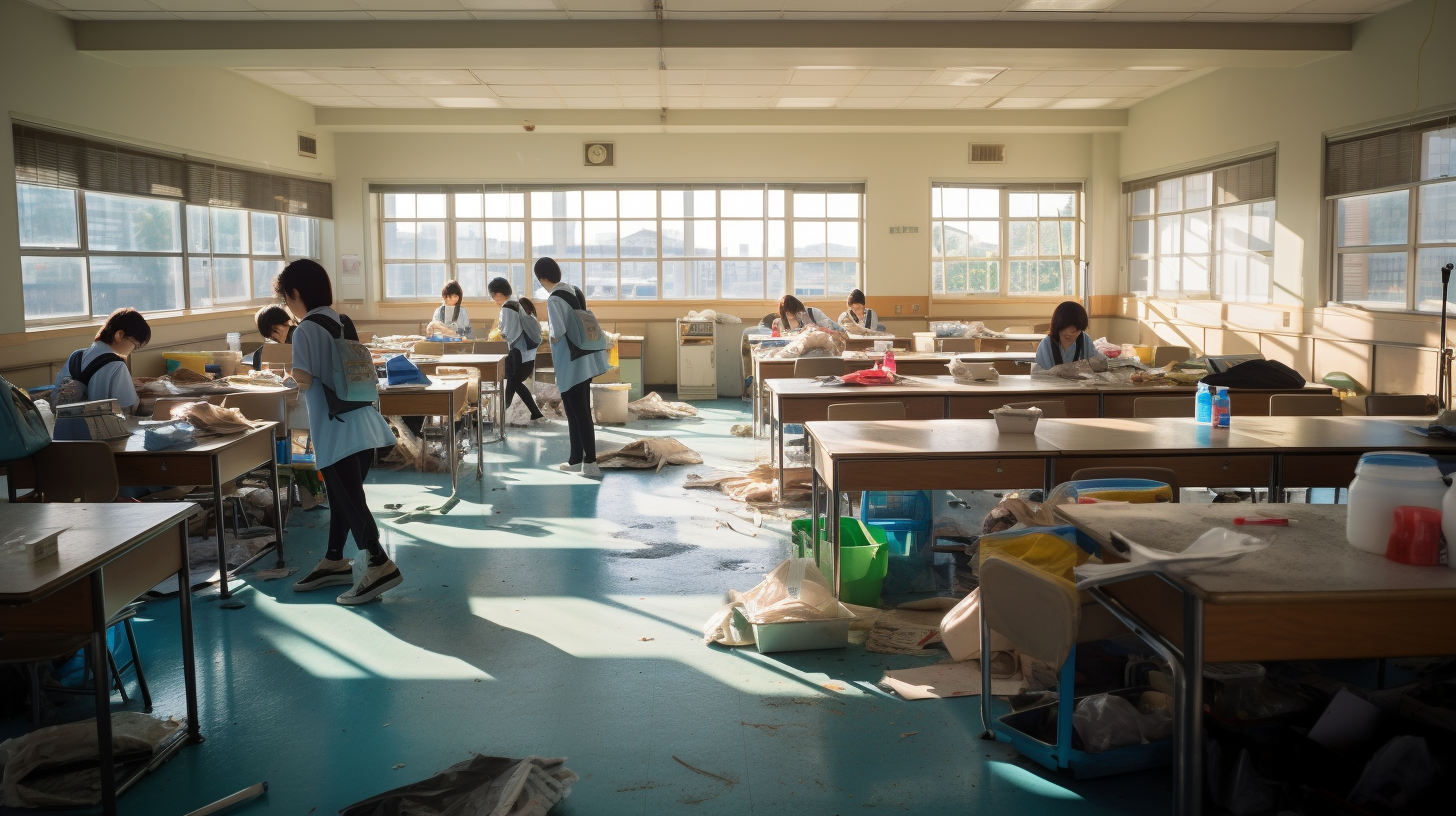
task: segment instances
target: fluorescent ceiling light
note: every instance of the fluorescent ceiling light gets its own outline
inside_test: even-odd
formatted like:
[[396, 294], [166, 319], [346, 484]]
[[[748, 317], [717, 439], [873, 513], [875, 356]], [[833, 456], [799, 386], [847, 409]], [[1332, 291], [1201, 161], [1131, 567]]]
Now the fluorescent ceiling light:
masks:
[[993, 79], [1007, 69], [996, 67], [967, 67], [961, 68], [954, 67], [944, 69], [937, 78], [936, 84], [969, 87], [979, 86]]
[[813, 108], [822, 107], [831, 107], [835, 105], [837, 98], [831, 97], [818, 97], [814, 98], [781, 98], [775, 102], [775, 107]]

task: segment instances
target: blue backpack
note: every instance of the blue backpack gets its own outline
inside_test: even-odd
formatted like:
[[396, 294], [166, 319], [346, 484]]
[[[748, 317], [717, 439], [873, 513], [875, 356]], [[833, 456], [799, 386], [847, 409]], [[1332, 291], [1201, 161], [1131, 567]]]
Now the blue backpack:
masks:
[[52, 440], [42, 417], [34, 402], [26, 391], [12, 384], [0, 377], [0, 423], [0, 461], [11, 461], [28, 457], [47, 445]]

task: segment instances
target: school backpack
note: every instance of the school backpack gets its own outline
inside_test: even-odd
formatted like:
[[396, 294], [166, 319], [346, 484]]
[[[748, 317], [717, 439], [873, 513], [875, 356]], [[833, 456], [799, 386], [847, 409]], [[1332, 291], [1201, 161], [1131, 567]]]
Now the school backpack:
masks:
[[87, 389], [90, 381], [100, 369], [114, 362], [121, 362], [123, 358], [112, 352], [106, 352], [99, 355], [88, 365], [83, 368], [81, 362], [83, 358], [84, 350], [76, 350], [68, 359], [58, 387], [55, 391], [52, 402], [54, 407], [88, 401]]
[[322, 315], [313, 314], [304, 319], [323, 328], [333, 339], [333, 383], [321, 383], [327, 400], [329, 418], [341, 421], [341, 415], [363, 408], [376, 406], [378, 397], [378, 381], [370, 350], [358, 341], [358, 334], [348, 316], [341, 316], [342, 326]]
[[611, 341], [601, 329], [594, 315], [587, 307], [584, 295], [579, 288], [573, 287], [574, 295], [562, 290], [555, 290], [550, 293], [550, 297], [558, 297], [569, 305], [573, 310], [576, 319], [569, 321], [565, 337], [572, 361], [588, 355], [607, 350], [611, 347]]
[[25, 458], [49, 444], [51, 438], [43, 418], [28, 392], [12, 384], [0, 377], [0, 461], [9, 461]]
[[1237, 388], [1270, 389], [1290, 389], [1303, 388], [1306, 384], [1305, 378], [1296, 371], [1281, 362], [1273, 360], [1256, 359], [1239, 363], [1225, 371], [1207, 375], [1201, 381], [1207, 385]]
[[516, 301], [508, 301], [502, 306], [518, 313], [526, 350], [533, 350], [539, 347], [541, 340], [541, 333], [539, 321], [534, 317], [525, 312]]

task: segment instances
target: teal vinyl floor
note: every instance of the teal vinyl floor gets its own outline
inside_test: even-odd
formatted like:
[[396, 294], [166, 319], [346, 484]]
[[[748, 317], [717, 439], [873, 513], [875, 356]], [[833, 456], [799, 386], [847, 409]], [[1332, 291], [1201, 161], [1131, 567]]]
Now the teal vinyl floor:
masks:
[[[906, 703], [874, 687], [885, 669], [935, 662], [924, 658], [870, 654], [862, 648], [767, 655], [703, 645], [701, 627], [730, 587], [747, 590], [788, 553], [787, 521], [770, 519], [754, 538], [722, 526], [733, 503], [719, 493], [682, 488], [685, 474], [726, 467], [746, 469], [767, 444], [730, 436], [730, 425], [747, 421], [747, 405], [736, 400], [705, 403], [697, 420], [640, 422], [598, 433], [599, 447], [610, 448], [645, 435], [672, 435], [704, 455], [707, 464], [650, 471], [609, 470], [600, 483], [551, 470], [567, 454], [566, 426], [511, 430], [508, 441], [485, 446], [486, 477], [477, 483], [472, 466], [461, 476], [462, 503], [446, 516], [398, 525], [383, 506], [436, 504], [449, 493], [448, 477], [375, 469], [367, 493], [406, 582], [376, 603], [347, 609], [332, 602], [342, 587], [295, 594], [288, 580], [236, 582], [244, 610], [219, 609], [215, 591], [199, 593], [194, 608], [204, 744], [187, 748], [123, 796], [120, 811], [127, 816], [179, 816], [260, 781], [269, 782], [268, 795], [232, 812], [243, 814], [330, 814], [360, 799], [424, 778], [475, 753], [562, 756], [582, 778], [554, 813], [593, 816], [620, 814], [1064, 814], [1161, 813], [1171, 802], [1168, 770], [1083, 782], [1032, 767], [1004, 745], [982, 741], [976, 698]], [[136, 628], [159, 715], [183, 713], [176, 600], [149, 602]], [[287, 536], [287, 563], [305, 572], [322, 554], [329, 511], [294, 512]], [[52, 721], [87, 717], [89, 704], [78, 700], [54, 709]], [[23, 718], [3, 722], [5, 736], [25, 728]]]

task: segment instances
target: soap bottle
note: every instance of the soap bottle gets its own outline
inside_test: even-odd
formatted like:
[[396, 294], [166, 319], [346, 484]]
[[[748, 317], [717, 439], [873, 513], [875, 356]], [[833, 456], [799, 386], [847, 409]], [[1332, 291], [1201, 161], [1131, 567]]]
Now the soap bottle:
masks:
[[1218, 386], [1212, 401], [1212, 410], [1213, 426], [1217, 428], [1228, 429], [1230, 425], [1230, 417], [1231, 407], [1227, 387]]
[[1203, 425], [1212, 425], [1212, 418], [1213, 396], [1209, 388], [1206, 384], [1198, 382], [1195, 400], [1195, 423]]

